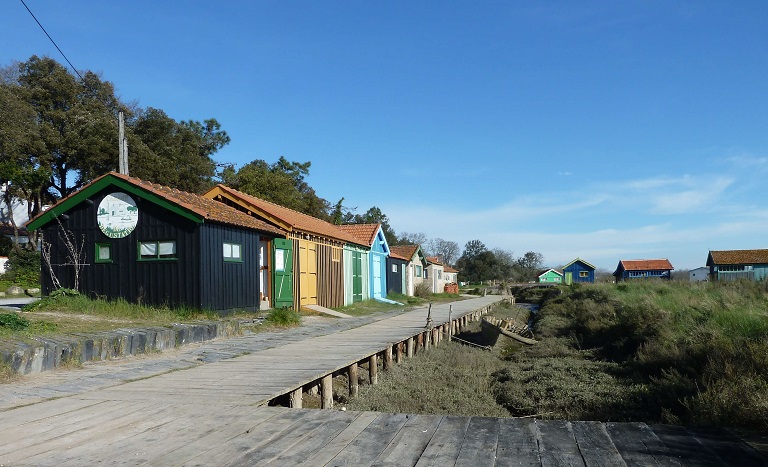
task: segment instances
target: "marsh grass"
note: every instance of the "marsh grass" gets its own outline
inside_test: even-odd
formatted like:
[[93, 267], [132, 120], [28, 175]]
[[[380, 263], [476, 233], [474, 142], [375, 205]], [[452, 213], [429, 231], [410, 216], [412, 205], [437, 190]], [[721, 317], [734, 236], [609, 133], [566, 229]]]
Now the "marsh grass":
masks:
[[[490, 353], [446, 342], [379, 375], [380, 385], [361, 387], [359, 398], [349, 401], [348, 407], [356, 410], [501, 416], [535, 416], [539, 418], [709, 425], [753, 430], [768, 434], [768, 291], [764, 284], [747, 283], [705, 284], [652, 281], [617, 284], [600, 284], [563, 287], [561, 296], [549, 289], [534, 294], [545, 303], [536, 317], [537, 345]], [[518, 318], [519, 308], [507, 305], [493, 308], [493, 316]]]
[[[510, 364], [551, 345], [551, 338], [563, 340], [570, 346], [569, 367], [582, 369], [575, 375], [563, 369], [551, 375], [551, 380], [570, 379], [574, 395], [586, 384], [594, 394], [602, 394], [603, 405], [614, 419], [631, 419], [636, 416], [648, 422], [712, 424], [768, 431], [768, 295], [765, 284], [750, 282], [718, 283], [697, 283], [658, 281], [639, 281], [615, 285], [609, 284], [582, 285], [566, 289], [564, 296], [550, 299], [542, 309], [537, 325], [540, 336], [548, 337], [538, 350], [525, 350], [510, 360]], [[603, 417], [588, 400], [572, 396], [568, 405], [557, 408], [557, 396], [539, 402], [539, 410], [555, 407], [552, 411], [568, 418]], [[527, 380], [530, 392], [558, 393], [556, 389], [544, 387]], [[560, 366], [562, 357], [547, 359], [542, 371]], [[506, 402], [514, 400], [510, 388], [499, 393]], [[613, 379], [598, 376], [591, 369], [599, 369], [598, 374], [610, 375]], [[582, 379], [583, 375], [592, 375], [587, 382]]]
[[387, 412], [431, 414], [447, 414], [469, 416], [510, 417], [509, 412], [496, 403], [492, 388], [493, 380], [492, 373], [503, 369], [503, 362], [489, 352], [469, 348], [455, 343], [443, 342], [437, 346], [416, 354], [414, 357], [394, 366], [391, 370], [379, 374], [379, 385], [365, 385], [360, 387], [359, 397], [346, 401], [346, 406], [352, 410], [367, 410]]

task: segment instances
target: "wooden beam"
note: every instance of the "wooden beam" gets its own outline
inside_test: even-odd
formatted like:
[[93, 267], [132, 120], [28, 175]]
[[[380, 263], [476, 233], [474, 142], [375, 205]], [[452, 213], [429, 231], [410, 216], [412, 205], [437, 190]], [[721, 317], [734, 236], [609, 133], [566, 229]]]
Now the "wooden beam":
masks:
[[410, 358], [414, 356], [414, 341], [413, 337], [411, 337], [406, 340], [406, 356]]

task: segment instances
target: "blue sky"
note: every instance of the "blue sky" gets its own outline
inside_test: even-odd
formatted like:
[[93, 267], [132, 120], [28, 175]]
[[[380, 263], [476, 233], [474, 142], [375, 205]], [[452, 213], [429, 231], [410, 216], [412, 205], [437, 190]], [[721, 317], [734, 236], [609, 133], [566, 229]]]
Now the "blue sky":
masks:
[[[768, 27], [768, 2], [659, 2], [655, 1], [341, 2], [334, 1], [188, 2], [163, 1], [105, 2], [25, 0], [29, 6], [76, 67], [96, 71], [113, 83], [124, 100], [162, 109], [177, 120], [217, 118], [233, 141], [215, 158], [241, 166], [254, 159], [312, 161], [309, 183], [331, 203], [345, 196], [345, 204], [362, 212], [376, 204], [388, 215], [395, 231], [419, 232], [464, 244], [473, 238], [520, 255], [530, 250], [541, 252], [551, 267], [578, 257], [612, 271], [619, 259], [668, 258], [677, 269], [702, 266], [710, 249], [768, 248]], [[0, 18], [0, 65], [38, 54], [64, 61], [19, 2], [8, 1]]]

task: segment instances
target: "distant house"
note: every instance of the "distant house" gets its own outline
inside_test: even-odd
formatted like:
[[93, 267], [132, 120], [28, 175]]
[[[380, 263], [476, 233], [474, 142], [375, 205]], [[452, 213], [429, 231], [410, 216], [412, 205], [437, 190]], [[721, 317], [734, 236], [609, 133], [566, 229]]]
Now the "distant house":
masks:
[[709, 277], [710, 267], [700, 267], [693, 269], [689, 270], [689, 281], [694, 282], [708, 281]]
[[424, 253], [419, 245], [394, 245], [390, 247], [390, 255], [402, 258], [407, 258], [405, 277], [405, 294], [409, 296], [413, 296], [415, 291], [416, 286], [424, 281], [427, 264]]
[[768, 249], [756, 249], [752, 250], [735, 250], [713, 251], [709, 252], [706, 265], [709, 267], [709, 273], [713, 280], [722, 281], [730, 281], [741, 279], [760, 281], [768, 276]]
[[390, 252], [389, 247], [380, 224], [351, 224], [337, 226], [342, 230], [356, 238], [358, 243], [371, 247], [368, 252], [369, 258], [369, 283], [370, 297], [375, 299], [386, 297], [387, 290], [387, 258]]
[[556, 270], [551, 268], [537, 272], [538, 283], [554, 283], [558, 284], [563, 282], [563, 274]]
[[616, 282], [624, 281], [634, 279], [641, 279], [656, 278], [671, 280], [671, 271], [675, 269], [671, 264], [668, 259], [652, 259], [650, 260], [620, 260], [616, 269], [613, 274]]
[[593, 283], [595, 280], [595, 266], [579, 258], [577, 258], [572, 261], [563, 267], [564, 282], [566, 285], [570, 285], [575, 282], [588, 283]]
[[263, 242], [286, 236], [284, 231], [217, 201], [113, 172], [98, 178], [29, 221], [27, 229], [41, 231], [50, 249], [52, 274], [44, 264], [41, 277], [43, 295], [47, 295], [59, 286], [70, 288], [75, 287], [75, 270], [70, 260], [63, 232], [69, 232], [82, 249], [78, 291], [91, 297], [120, 298], [132, 303], [189, 307], [217, 311], [240, 309], [251, 310], [260, 309], [264, 286], [259, 275]]
[[431, 291], [434, 293], [441, 293], [444, 291], [444, 287], [446, 283], [444, 276], [444, 265], [438, 257], [426, 257], [427, 265], [425, 278], [430, 284]]
[[457, 276], [459, 272], [459, 271], [445, 264], [444, 269], [444, 275], [446, 284], [453, 284], [458, 282], [457, 280]]

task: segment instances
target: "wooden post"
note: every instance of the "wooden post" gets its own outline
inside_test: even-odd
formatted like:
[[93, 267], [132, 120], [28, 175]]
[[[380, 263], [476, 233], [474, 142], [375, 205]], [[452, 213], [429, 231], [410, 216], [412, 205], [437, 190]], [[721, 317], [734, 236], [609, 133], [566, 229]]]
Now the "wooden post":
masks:
[[410, 358], [414, 356], [414, 350], [415, 352], [414, 345], [414, 341], [413, 337], [411, 337], [407, 339], [406, 344], [406, 356]]
[[349, 397], [357, 397], [359, 388], [358, 373], [358, 366], [357, 361], [348, 367], [348, 373]]
[[375, 354], [369, 357], [369, 380], [371, 385], [377, 384], [377, 355]]
[[385, 350], [384, 355], [384, 369], [388, 371], [392, 369], [393, 363], [393, 352], [392, 345], [388, 345]]
[[396, 362], [399, 364], [403, 362], [403, 348], [404, 344], [403, 342], [399, 342], [396, 347]]
[[423, 347], [423, 333], [419, 333], [416, 338], [416, 349], [414, 350], [422, 351]]
[[321, 383], [322, 409], [329, 409], [333, 407], [333, 389], [332, 384], [333, 378], [332, 374], [328, 374], [321, 379]]
[[424, 349], [427, 350], [429, 349], [430, 345], [431, 330], [430, 330], [423, 332], [424, 338]]
[[436, 346], [439, 344], [440, 340], [440, 329], [441, 328], [437, 327], [432, 330], [432, 337], [433, 345]]
[[302, 408], [302, 400], [303, 392], [301, 386], [290, 393], [290, 408]]

